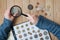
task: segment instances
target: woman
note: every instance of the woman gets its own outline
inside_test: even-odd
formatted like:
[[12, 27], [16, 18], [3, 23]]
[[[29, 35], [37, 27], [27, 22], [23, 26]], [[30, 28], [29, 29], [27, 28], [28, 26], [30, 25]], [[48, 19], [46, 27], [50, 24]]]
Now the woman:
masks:
[[[49, 20], [42, 16], [39, 16], [38, 18], [38, 16], [26, 14], [27, 15], [28, 15], [27, 19], [31, 21], [31, 22], [36, 24], [36, 26], [42, 29], [45, 29], [52, 33], [56, 36], [57, 36], [58, 40], [60, 40], [60, 25], [57, 24]], [[13, 22], [15, 18], [11, 15], [10, 14], [10, 7], [9, 10], [8, 8], [4, 14], [4, 19], [3, 23], [0, 27], [0, 40], [7, 40], [8, 36], [9, 33], [13, 26]], [[17, 14], [13, 15], [16, 16], [16, 15]]]

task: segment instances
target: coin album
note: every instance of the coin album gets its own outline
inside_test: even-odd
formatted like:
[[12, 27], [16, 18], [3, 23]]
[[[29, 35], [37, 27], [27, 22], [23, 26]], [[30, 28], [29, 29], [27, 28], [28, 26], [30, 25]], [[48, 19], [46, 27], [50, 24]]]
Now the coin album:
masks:
[[13, 33], [15, 40], [51, 40], [50, 36], [48, 31], [44, 29], [41, 29], [39, 28], [29, 21], [23, 23], [21, 23], [17, 25], [16, 24], [13, 28]]

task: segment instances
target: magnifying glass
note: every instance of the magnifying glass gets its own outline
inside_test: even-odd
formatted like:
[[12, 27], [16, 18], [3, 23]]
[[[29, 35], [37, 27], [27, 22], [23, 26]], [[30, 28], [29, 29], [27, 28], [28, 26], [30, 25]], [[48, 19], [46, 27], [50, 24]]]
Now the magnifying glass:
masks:
[[26, 17], [28, 17], [26, 14], [22, 13], [22, 10], [20, 6], [16, 5], [15, 5], [11, 7], [10, 12], [13, 17], [15, 13], [17, 15], [14, 17], [18, 17], [22, 15]]

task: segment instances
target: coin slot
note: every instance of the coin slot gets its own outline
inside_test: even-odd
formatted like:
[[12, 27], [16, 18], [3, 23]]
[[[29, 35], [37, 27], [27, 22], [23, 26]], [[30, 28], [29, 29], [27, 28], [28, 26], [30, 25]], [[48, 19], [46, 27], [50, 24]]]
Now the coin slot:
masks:
[[30, 21], [30, 25], [33, 25], [32, 21], [31, 23]]
[[18, 25], [17, 27], [16, 25], [16, 29], [19, 29]]
[[30, 29], [31, 28], [27, 28], [28, 32]]
[[42, 34], [42, 33], [40, 33], [39, 35], [41, 38]]
[[31, 31], [34, 33], [35, 33], [35, 30]]
[[25, 26], [21, 25], [21, 29], [22, 28]]
[[36, 31], [39, 33], [40, 31], [41, 30]]
[[38, 38], [38, 35], [36, 34], [35, 33], [34, 38]]
[[21, 30], [24, 32], [25, 32], [25, 30]]
[[18, 31], [18, 34], [22, 33], [20, 32], [22, 31]]
[[19, 38], [22, 38], [22, 35], [19, 35]]
[[28, 26], [28, 24], [25, 25]]
[[24, 39], [27, 40], [29, 39]]
[[30, 33], [29, 31], [28, 34], [32, 35], [31, 31]]
[[45, 39], [49, 39], [48, 35], [47, 37], [46, 35]]
[[44, 35], [47, 35], [47, 33], [48, 32], [44, 31]]
[[33, 39], [33, 37], [30, 37], [30, 39]]
[[24, 37], [28, 36], [26, 35], [28, 34], [24, 34]]

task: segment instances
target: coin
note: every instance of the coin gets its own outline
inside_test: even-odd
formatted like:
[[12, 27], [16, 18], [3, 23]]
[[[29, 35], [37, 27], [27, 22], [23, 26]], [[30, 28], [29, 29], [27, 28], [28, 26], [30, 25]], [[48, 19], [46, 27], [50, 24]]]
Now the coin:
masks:
[[33, 9], [33, 5], [31, 4], [29, 4], [28, 7], [29, 10], [32, 10]]

